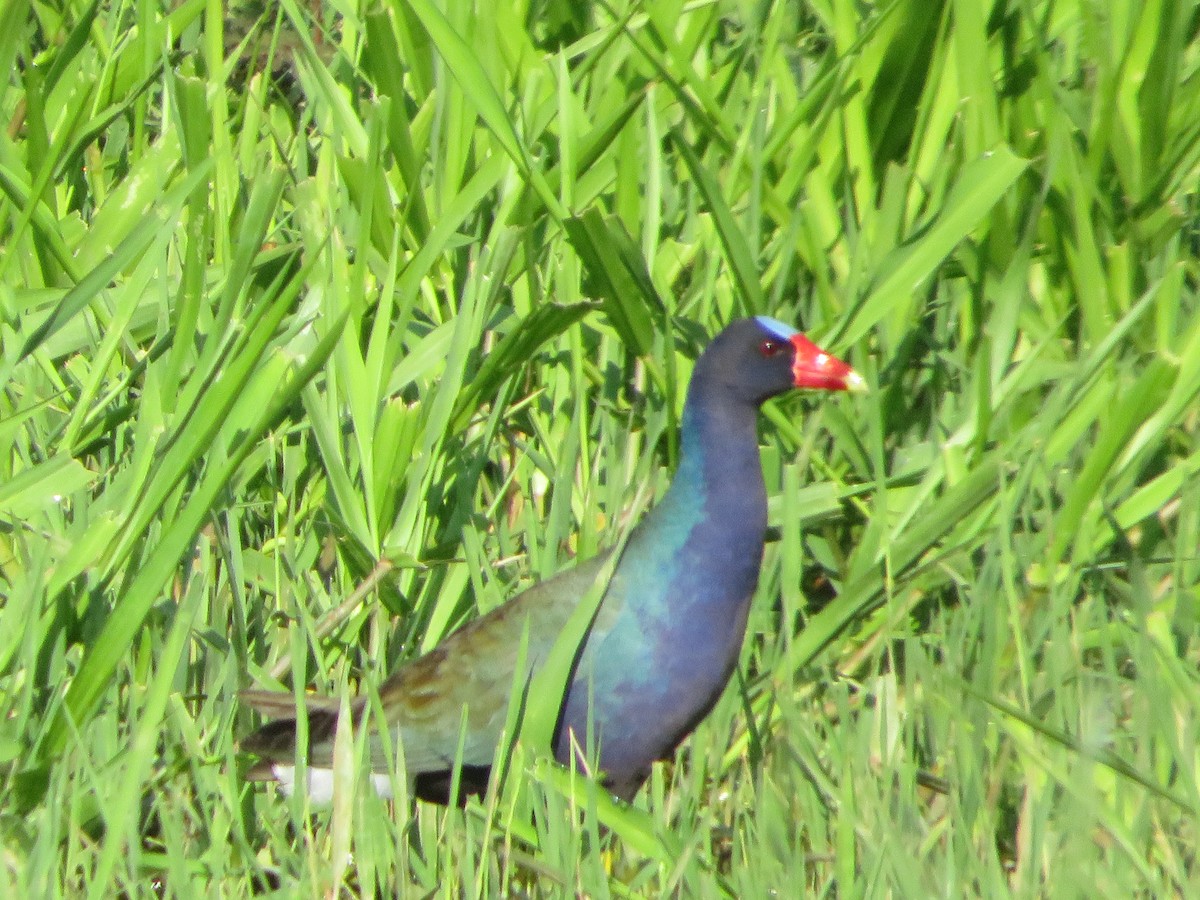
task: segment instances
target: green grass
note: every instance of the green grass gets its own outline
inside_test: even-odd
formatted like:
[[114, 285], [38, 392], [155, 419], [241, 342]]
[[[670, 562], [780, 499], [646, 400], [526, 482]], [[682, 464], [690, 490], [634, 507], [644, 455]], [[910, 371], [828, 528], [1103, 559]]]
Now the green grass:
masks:
[[[0, 892], [6, 896], [492, 896], [1187, 896], [1199, 890], [1200, 740], [1200, 8], [1195, 3], [993, 2], [621, 2], [244, 4], [69, 1], [0, 6], [0, 439]], [[618, 539], [630, 514], [668, 484], [686, 375], [705, 338], [734, 316], [762, 312], [796, 322], [863, 372], [874, 391], [857, 397], [780, 399], [764, 411], [762, 437], [774, 526], [738, 678], [713, 714], [628, 809], [518, 748], [502, 790], [462, 811], [382, 802], [360, 790], [319, 811], [242, 783], [235, 742], [254, 725], [235, 693], [249, 684], [369, 694], [395, 665], [531, 582]]]

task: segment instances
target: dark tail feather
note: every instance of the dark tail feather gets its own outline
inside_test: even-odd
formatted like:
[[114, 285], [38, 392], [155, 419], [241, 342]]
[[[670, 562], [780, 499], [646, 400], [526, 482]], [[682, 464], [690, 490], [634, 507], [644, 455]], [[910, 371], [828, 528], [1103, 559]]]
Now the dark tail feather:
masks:
[[[295, 758], [297, 726], [295, 697], [290, 693], [248, 689], [240, 692], [240, 698], [257, 711], [273, 719], [239, 741], [239, 751], [260, 757], [245, 773], [246, 780], [252, 782], [276, 781], [274, 763], [292, 763]], [[308, 720], [310, 749], [316, 745], [332, 746], [340, 705], [336, 698], [311, 695], [303, 698]], [[451, 801], [452, 773], [448, 770], [417, 773], [414, 778], [413, 789], [415, 796], [428, 802], [446, 805]], [[464, 765], [460, 772], [456, 801], [459, 806], [464, 806], [471, 795], [482, 796], [487, 790], [491, 766]], [[361, 713], [361, 703], [355, 703], [356, 713]]]
[[[289, 761], [294, 759], [296, 739], [296, 704], [293, 694], [253, 689], [240, 691], [241, 699], [262, 714], [275, 718], [241, 740], [238, 747], [241, 751], [259, 756], [263, 761], [252, 768], [247, 776], [251, 780], [270, 780], [270, 761]], [[308, 733], [310, 749], [313, 745], [332, 742], [337, 723], [339, 704], [336, 698], [309, 696], [304, 700], [308, 719]]]
[[[240, 699], [261, 713], [272, 718], [295, 718], [296, 708], [295, 696], [291, 693], [256, 689], [246, 689], [239, 692]], [[339, 698], [312, 694], [304, 695], [304, 706], [309, 712], [318, 711], [336, 714], [340, 708]]]

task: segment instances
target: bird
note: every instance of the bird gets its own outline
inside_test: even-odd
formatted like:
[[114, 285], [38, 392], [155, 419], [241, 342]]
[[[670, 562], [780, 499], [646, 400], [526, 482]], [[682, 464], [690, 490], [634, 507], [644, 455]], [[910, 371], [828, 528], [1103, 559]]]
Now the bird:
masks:
[[[569, 673], [550, 749], [560, 764], [585, 763], [578, 748], [594, 747], [603, 785], [618, 799], [631, 801], [658, 760], [667, 759], [715, 705], [733, 673], [744, 639], [751, 600], [757, 587], [767, 529], [767, 502], [757, 432], [757, 411], [766, 400], [796, 387], [836, 392], [865, 390], [865, 380], [849, 366], [785, 323], [763, 315], [733, 321], [712, 340], [694, 364], [682, 415], [678, 466], [668, 490], [616, 550], [608, 549], [533, 586], [456, 631], [426, 653], [402, 665], [378, 688], [386, 726], [401, 746], [410, 789], [418, 799], [439, 803], [459, 802], [486, 790], [493, 757], [502, 736], [518, 664], [527, 680], [539, 670], [571, 615], [603, 571], [610, 578]], [[240, 741], [240, 751], [258, 758], [245, 774], [249, 781], [276, 781], [286, 794], [297, 790], [297, 706], [293, 693], [251, 689], [240, 694], [249, 706], [273, 719]], [[335, 698], [310, 696], [304, 699], [308, 738], [305, 788], [314, 803], [331, 801], [333, 748], [340, 703]], [[371, 784], [380, 796], [392, 797], [392, 776], [379, 734], [370, 735]], [[366, 716], [366, 698], [360, 696], [349, 706], [356, 723]], [[458, 792], [450, 794], [457, 773]]]

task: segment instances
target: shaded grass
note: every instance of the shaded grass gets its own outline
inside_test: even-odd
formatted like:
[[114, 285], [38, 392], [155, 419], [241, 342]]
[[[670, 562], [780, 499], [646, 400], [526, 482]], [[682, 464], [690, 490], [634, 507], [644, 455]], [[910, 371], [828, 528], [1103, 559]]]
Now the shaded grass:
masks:
[[[1200, 318], [1197, 314], [1197, 15], [1193, 5], [894, 3], [865, 12], [854, 4], [430, 5], [234, 7], [192, 0], [163, 11], [149, 3], [5, 7], [0, 59], [8, 61], [0, 155], [0, 435], [0, 639], [3, 878], [20, 895], [355, 893], [716, 895], [1187, 895], [1195, 881], [1195, 847]], [[247, 683], [370, 693], [394, 666], [533, 581], [618, 539], [637, 500], [667, 485], [686, 376], [706, 337], [731, 318], [757, 311], [795, 320], [857, 366], [876, 390], [862, 398], [775, 402], [764, 412], [764, 458], [778, 538], [769, 548], [739, 678], [710, 718], [628, 809], [517, 752], [502, 790], [461, 812], [348, 795], [324, 813], [243, 785], [234, 743], [252, 724], [234, 696]]]

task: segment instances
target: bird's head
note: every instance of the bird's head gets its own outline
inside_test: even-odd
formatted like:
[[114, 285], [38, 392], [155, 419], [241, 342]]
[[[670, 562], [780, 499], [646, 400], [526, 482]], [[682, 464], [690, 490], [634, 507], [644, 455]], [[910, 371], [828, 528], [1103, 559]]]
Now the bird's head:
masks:
[[715, 377], [734, 396], [756, 403], [794, 388], [840, 391], [866, 390], [865, 380], [846, 363], [819, 347], [799, 331], [773, 318], [759, 316], [733, 322], [715, 338], [706, 351], [693, 377]]

